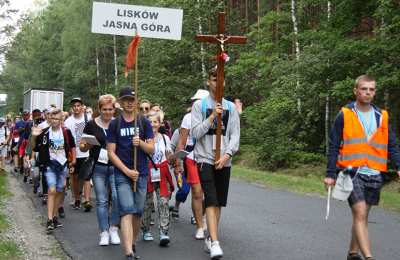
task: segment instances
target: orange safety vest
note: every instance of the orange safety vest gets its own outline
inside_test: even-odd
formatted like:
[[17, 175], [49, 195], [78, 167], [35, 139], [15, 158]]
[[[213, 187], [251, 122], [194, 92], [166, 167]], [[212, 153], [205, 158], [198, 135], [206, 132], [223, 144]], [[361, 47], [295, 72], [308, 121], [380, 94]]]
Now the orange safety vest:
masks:
[[368, 166], [369, 168], [383, 172], [387, 172], [388, 146], [388, 113], [384, 110], [381, 111], [381, 118], [376, 130], [369, 140], [368, 140], [361, 123], [355, 111], [349, 108], [343, 107], [342, 110], [344, 116], [343, 143], [339, 150], [339, 157], [336, 165], [340, 168]]

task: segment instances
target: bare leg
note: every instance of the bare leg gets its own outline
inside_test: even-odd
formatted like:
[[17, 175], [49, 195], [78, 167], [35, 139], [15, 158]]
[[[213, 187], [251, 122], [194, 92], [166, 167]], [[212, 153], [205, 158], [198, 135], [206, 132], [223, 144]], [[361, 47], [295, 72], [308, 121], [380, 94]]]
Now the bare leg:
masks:
[[63, 196], [64, 192], [56, 192], [55, 198], [55, 202], [53, 208], [53, 216], [57, 216], [58, 210], [58, 208], [62, 205], [61, 203], [63, 200], [64, 194]]
[[91, 186], [90, 181], [84, 181], [84, 186], [83, 188], [85, 201], [86, 201], [90, 202], [91, 188]]
[[47, 210], [48, 215], [48, 219], [53, 219], [54, 215], [54, 209], [56, 204], [55, 199], [56, 201], [56, 191], [54, 187], [49, 187], [48, 191]]
[[196, 221], [197, 228], [203, 228], [203, 218], [202, 218], [204, 210], [203, 209], [203, 193], [200, 184], [193, 184], [191, 188], [192, 194], [192, 211]]
[[121, 218], [121, 227], [122, 239], [124, 250], [126, 255], [132, 254], [132, 245], [134, 240], [133, 229], [133, 215], [131, 214], [129, 214], [122, 217]]
[[[141, 223], [141, 217], [139, 217], [135, 215], [133, 215], [132, 218], [132, 236], [132, 243], [130, 244], [131, 246], [132, 247], [133, 244], [135, 244], [139, 234]], [[131, 250], [133, 249], [131, 248]]]
[[370, 207], [363, 201], [357, 203], [352, 206], [353, 224], [353, 235], [356, 239], [359, 247], [361, 251], [365, 258], [372, 256], [369, 236], [368, 229], [368, 218]]
[[214, 206], [211, 206], [206, 208], [206, 215], [208, 230], [209, 233], [212, 241], [217, 241], [218, 239], [218, 221], [220, 213], [218, 212], [220, 212], [219, 208]]
[[72, 188], [71, 186], [73, 192], [73, 196], [75, 200], [80, 200], [80, 196], [79, 192], [80, 194], [79, 188], [80, 184], [79, 186], [78, 176], [77, 173], [74, 173], [71, 177], [71, 184]]

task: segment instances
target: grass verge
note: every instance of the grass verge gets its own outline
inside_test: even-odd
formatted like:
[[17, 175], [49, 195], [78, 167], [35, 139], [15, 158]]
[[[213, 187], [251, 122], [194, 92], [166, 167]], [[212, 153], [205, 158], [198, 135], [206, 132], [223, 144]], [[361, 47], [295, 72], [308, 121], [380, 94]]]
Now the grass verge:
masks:
[[[308, 167], [306, 166], [294, 169], [287, 169], [276, 172], [263, 171], [250, 169], [242, 166], [234, 166], [232, 172], [232, 176], [246, 181], [248, 182], [260, 184], [267, 187], [277, 188], [303, 194], [316, 194], [325, 196], [326, 192], [322, 180], [323, 182], [325, 168], [322, 166], [314, 166]], [[386, 209], [389, 209], [400, 213], [400, 183], [393, 182], [384, 186], [381, 193], [381, 197], [380, 206]]]
[[6, 172], [0, 171], [0, 259], [4, 259], [17, 260], [22, 259], [22, 253], [15, 242], [11, 241], [5, 239], [3, 235], [5, 231], [9, 228], [9, 224], [6, 219], [5, 215], [1, 211], [2, 211], [4, 199], [12, 195], [7, 189], [7, 183]]

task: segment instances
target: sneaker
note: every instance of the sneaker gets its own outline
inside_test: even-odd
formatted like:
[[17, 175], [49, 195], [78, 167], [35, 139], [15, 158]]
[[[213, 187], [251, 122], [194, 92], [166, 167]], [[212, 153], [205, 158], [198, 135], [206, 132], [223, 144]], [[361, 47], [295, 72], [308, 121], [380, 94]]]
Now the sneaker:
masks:
[[53, 232], [54, 228], [55, 228], [54, 225], [53, 220], [48, 219], [46, 227], [47, 227], [47, 232], [48, 234]]
[[61, 227], [64, 225], [60, 222], [59, 222], [57, 217], [54, 217], [53, 219], [54, 227], [57, 228]]
[[154, 237], [153, 237], [151, 232], [144, 232], [143, 235], [143, 240], [146, 241], [153, 241], [154, 239]]
[[220, 246], [218, 241], [214, 241], [211, 243], [210, 254], [211, 259], [221, 259], [219, 258], [223, 257], [223, 252]]
[[59, 207], [61, 208], [58, 208], [58, 214], [60, 218], [65, 218], [65, 211], [63, 207]]
[[171, 216], [175, 219], [179, 219], [179, 210], [174, 208], [171, 210]]
[[198, 228], [195, 234], [195, 239], [198, 240], [203, 240], [205, 237], [205, 233], [203, 228]]
[[362, 260], [363, 258], [357, 253], [348, 253], [347, 260]]
[[170, 240], [170, 237], [168, 235], [161, 232], [160, 235], [160, 240], [159, 244], [161, 247], [165, 247], [169, 244]]
[[47, 203], [47, 194], [44, 194], [42, 198], [42, 205], [46, 205]]
[[100, 239], [99, 244], [101, 246], [108, 246], [110, 243], [110, 236], [108, 232], [107, 231], [103, 231], [100, 235]]
[[192, 216], [191, 219], [191, 223], [192, 225], [196, 225], [197, 224], [196, 220], [194, 216]]
[[81, 204], [80, 200], [76, 200], [74, 204], [73, 209], [78, 210], [82, 209], [81, 208]]
[[33, 189], [33, 193], [36, 194], [38, 193], [38, 190], [39, 186], [35, 185], [34, 185]]
[[85, 212], [90, 212], [92, 208], [92, 206], [90, 202], [91, 201], [86, 201], [83, 203], [84, 211]]
[[212, 238], [208, 237], [203, 241], [205, 241], [204, 250], [208, 253], [210, 253], [211, 245], [211, 239]]
[[118, 227], [110, 227], [109, 230], [110, 240], [111, 244], [115, 245], [119, 245], [121, 243], [120, 238], [118, 232]]

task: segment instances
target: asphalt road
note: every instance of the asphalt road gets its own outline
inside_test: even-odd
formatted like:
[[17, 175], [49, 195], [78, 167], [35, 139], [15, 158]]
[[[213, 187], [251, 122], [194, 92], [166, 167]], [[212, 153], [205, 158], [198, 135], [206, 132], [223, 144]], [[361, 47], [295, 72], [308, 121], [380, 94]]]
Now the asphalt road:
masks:
[[[223, 210], [222, 220], [220, 228], [220, 241], [225, 254], [223, 259], [240, 259], [263, 260], [276, 259], [299, 260], [329, 260], [346, 259], [346, 255], [350, 233], [351, 217], [347, 203], [332, 201], [330, 218], [325, 222], [325, 199], [313, 196], [300, 195], [285, 191], [265, 188], [232, 179], [227, 209]], [[66, 200], [66, 219], [62, 220], [64, 227], [56, 230], [54, 234], [61, 244], [67, 254], [74, 259], [124, 259], [123, 249], [119, 246], [112, 246], [102, 247], [98, 246], [99, 234], [95, 210], [89, 213], [73, 210], [68, 205], [70, 200], [69, 196]], [[209, 259], [208, 255], [203, 250], [203, 241], [196, 241], [193, 237], [195, 229], [190, 223], [190, 205], [189, 200], [181, 207], [180, 220], [172, 223], [170, 232], [171, 242], [169, 248], [162, 248], [158, 246], [158, 235], [154, 242], [137, 242], [138, 252], [142, 259], [178, 260], [182, 259], [199, 260]], [[370, 217], [370, 233], [373, 243], [373, 251], [377, 259], [389, 260], [400, 259], [399, 247], [400, 239], [400, 215], [395, 213], [387, 212], [379, 208], [373, 208]], [[21, 184], [31, 196], [37, 208], [45, 217], [45, 210], [38, 197], [33, 195], [30, 185], [23, 184], [21, 179]], [[152, 234], [159, 234], [154, 225]]]

